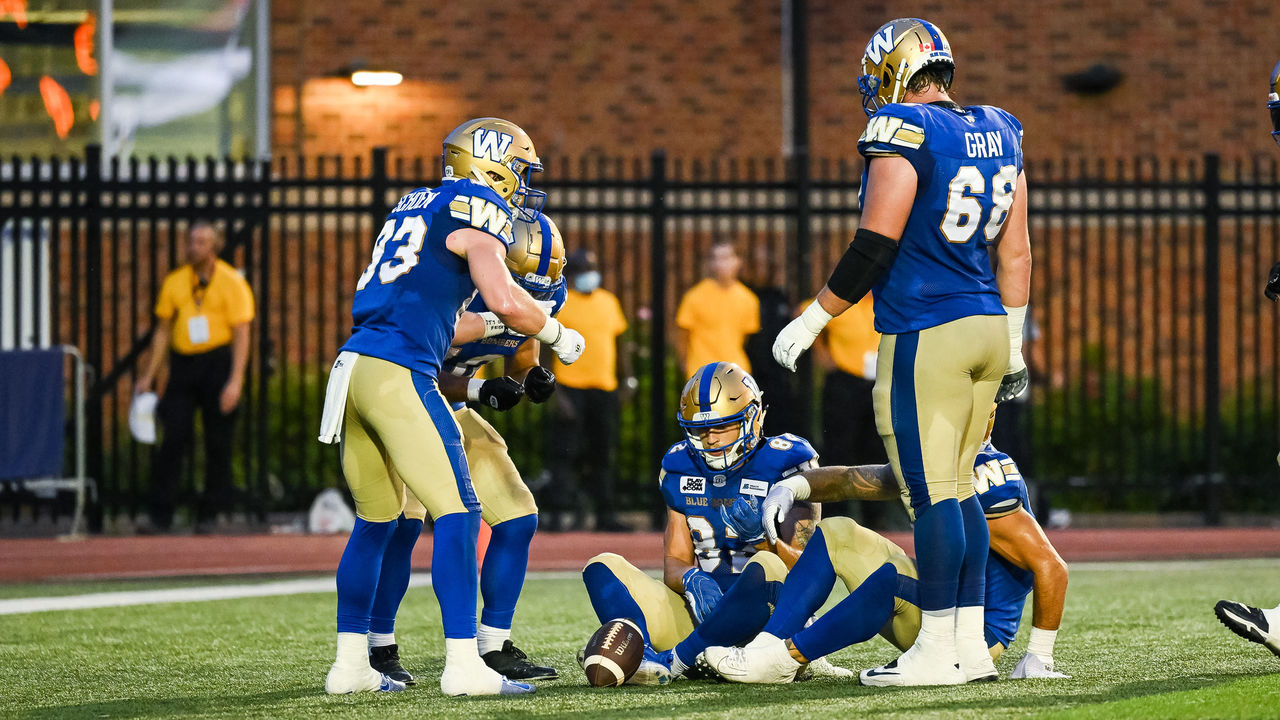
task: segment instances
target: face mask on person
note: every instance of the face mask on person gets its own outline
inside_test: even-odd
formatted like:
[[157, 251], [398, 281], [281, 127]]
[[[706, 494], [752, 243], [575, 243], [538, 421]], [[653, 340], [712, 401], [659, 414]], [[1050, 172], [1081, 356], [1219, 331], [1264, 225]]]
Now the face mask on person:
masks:
[[575, 290], [580, 293], [589, 294], [600, 286], [601, 280], [601, 275], [598, 271], [593, 270], [583, 272], [575, 277], [573, 284]]

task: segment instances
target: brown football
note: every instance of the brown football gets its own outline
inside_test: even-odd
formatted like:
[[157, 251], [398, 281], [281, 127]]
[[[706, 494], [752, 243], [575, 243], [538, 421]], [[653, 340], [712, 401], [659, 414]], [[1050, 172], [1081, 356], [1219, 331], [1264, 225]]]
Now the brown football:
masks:
[[621, 685], [637, 671], [643, 658], [644, 648], [643, 636], [638, 626], [630, 619], [614, 619], [605, 623], [592, 635], [585, 648], [583, 667], [589, 684], [594, 687], [609, 687]]
[[[821, 504], [804, 501], [797, 501], [779, 524], [778, 529], [778, 536], [781, 541], [793, 546], [797, 550], [802, 550], [821, 519]], [[798, 542], [796, 540], [796, 529], [797, 523], [802, 523], [808, 527]]]

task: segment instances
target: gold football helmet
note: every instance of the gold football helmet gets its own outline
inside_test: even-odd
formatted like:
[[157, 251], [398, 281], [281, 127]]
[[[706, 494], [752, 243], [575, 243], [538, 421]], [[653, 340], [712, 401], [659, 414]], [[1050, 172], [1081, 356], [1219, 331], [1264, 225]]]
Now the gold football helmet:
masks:
[[531, 172], [543, 170], [530, 137], [518, 126], [500, 118], [479, 118], [463, 123], [448, 134], [443, 143], [443, 171], [446, 178], [467, 178], [492, 188], [513, 208], [530, 218], [540, 211], [545, 201], [546, 193], [534, 190], [529, 186]]
[[765, 410], [760, 389], [755, 380], [739, 366], [730, 362], [713, 362], [699, 368], [686, 384], [681, 394], [677, 418], [691, 446], [711, 470], [728, 470], [743, 462], [760, 441]]
[[1272, 72], [1270, 79], [1270, 88], [1269, 92], [1268, 105], [1274, 130], [1271, 134], [1276, 143], [1280, 146], [1280, 62], [1277, 63]]
[[859, 89], [863, 97], [863, 109], [869, 117], [884, 105], [900, 102], [905, 94], [911, 77], [928, 65], [944, 64], [954, 71], [955, 64], [949, 44], [941, 30], [931, 23], [917, 18], [900, 18], [885, 24], [874, 34], [868, 43], [861, 61], [863, 74], [858, 81]]
[[545, 293], [554, 290], [564, 282], [563, 273], [566, 262], [566, 255], [561, 234], [555, 223], [545, 214], [540, 213], [533, 219], [517, 218], [513, 226], [514, 241], [507, 250], [506, 263], [517, 283], [532, 293]]

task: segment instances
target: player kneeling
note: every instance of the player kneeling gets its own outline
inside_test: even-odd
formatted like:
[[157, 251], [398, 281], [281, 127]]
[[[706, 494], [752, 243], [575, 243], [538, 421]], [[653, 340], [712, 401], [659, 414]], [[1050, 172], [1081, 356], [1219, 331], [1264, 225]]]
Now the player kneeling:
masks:
[[[616, 620], [629, 620], [642, 636], [644, 652], [638, 669], [624, 680], [629, 684], [664, 685], [690, 668], [703, 649], [711, 645], [731, 645], [751, 639], [768, 620], [788, 567], [764, 540], [760, 503], [778, 481], [817, 465], [817, 454], [806, 440], [790, 434], [762, 438], [764, 410], [761, 393], [753, 378], [736, 364], [719, 361], [699, 368], [683, 389], [677, 418], [687, 439], [673, 445], [664, 456], [658, 484], [668, 511], [663, 582], [650, 577], [619, 555], [607, 552], [591, 559], [583, 570], [583, 579], [598, 619], [607, 625]], [[794, 542], [801, 547], [813, 524], [800, 524]], [[608, 648], [588, 648], [584, 655], [594, 657]]]
[[[750, 683], [788, 683], [805, 663], [879, 634], [902, 651], [913, 644], [920, 630], [921, 612], [917, 602], [916, 564], [896, 544], [844, 517], [823, 520], [784, 584], [774, 614], [759, 636], [744, 648], [710, 647], [705, 650], [706, 663], [727, 680]], [[1053, 648], [1065, 598], [1068, 570], [1031, 513], [1025, 482], [1013, 460], [990, 445], [990, 427], [986, 441], [975, 461], [974, 484], [990, 530], [991, 546], [987, 564], [984, 610], [985, 640], [993, 660], [999, 657], [1015, 638], [1027, 596], [1034, 587], [1033, 624], [1028, 651], [1011, 672], [1011, 678], [1068, 678], [1054, 669]], [[772, 520], [798, 499], [832, 502], [845, 499], [884, 500], [900, 496], [889, 465], [821, 468], [782, 482], [771, 491], [763, 510], [766, 530], [772, 531]], [[861, 682], [868, 685], [905, 685], [894, 664], [862, 672]], [[838, 576], [851, 594], [806, 628], [806, 620], [825, 603]], [[912, 684], [931, 684], [928, 678], [912, 678]], [[985, 675], [968, 681], [996, 679]]]

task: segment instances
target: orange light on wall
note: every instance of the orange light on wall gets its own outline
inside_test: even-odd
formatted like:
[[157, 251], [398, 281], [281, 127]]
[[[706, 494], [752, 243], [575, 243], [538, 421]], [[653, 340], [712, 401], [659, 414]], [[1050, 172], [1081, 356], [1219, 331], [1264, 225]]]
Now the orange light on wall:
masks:
[[12, 15], [15, 22], [20, 29], [26, 29], [28, 22], [26, 13], [27, 5], [27, 0], [0, 0], [0, 16], [7, 15]]
[[46, 110], [54, 123], [55, 131], [60, 139], [65, 139], [69, 133], [74, 123], [74, 109], [68, 94], [62, 86], [49, 76], [44, 76], [40, 79], [39, 86]]
[[85, 75], [94, 76], [98, 74], [98, 64], [93, 56], [96, 26], [96, 18], [93, 13], [87, 13], [87, 17], [76, 29], [73, 36], [74, 53], [78, 67]]
[[10, 69], [3, 59], [0, 57], [0, 95], [2, 95], [11, 82], [11, 73]]

